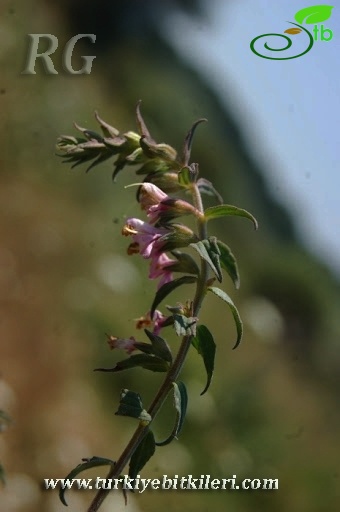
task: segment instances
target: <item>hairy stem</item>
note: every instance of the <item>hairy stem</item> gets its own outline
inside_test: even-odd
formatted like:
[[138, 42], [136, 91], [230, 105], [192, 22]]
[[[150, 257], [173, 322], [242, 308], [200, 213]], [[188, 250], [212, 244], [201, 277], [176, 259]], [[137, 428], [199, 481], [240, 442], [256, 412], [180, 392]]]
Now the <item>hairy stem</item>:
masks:
[[[173, 384], [177, 379], [181, 371], [191, 344], [192, 336], [184, 336], [175, 359], [166, 376], [162, 384], [149, 407], [148, 411], [153, 421], [169, 393], [173, 388]], [[106, 478], [110, 479], [118, 478], [149, 429], [149, 425], [139, 425], [119, 458], [109, 472]], [[206, 283], [208, 276], [208, 265], [202, 258], [201, 263], [201, 271], [197, 283], [195, 295], [193, 303], [193, 316], [198, 316], [205, 294]], [[110, 491], [105, 489], [100, 489], [94, 498], [87, 512], [97, 512]], [[192, 188], [192, 196], [195, 207], [203, 214], [204, 212], [201, 195], [197, 186], [193, 183]], [[205, 239], [207, 236], [206, 222], [203, 217], [197, 220], [198, 230], [200, 239]]]

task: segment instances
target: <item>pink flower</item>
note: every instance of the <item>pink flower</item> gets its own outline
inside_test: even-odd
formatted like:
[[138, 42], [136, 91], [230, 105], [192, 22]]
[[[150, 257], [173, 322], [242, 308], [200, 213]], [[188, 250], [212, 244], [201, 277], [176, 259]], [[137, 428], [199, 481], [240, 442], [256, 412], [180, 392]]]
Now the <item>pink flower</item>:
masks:
[[153, 333], [157, 336], [164, 325], [164, 324], [169, 318], [161, 313], [158, 309], [154, 313], [153, 321], [151, 318], [150, 311], [144, 316], [137, 319], [136, 324], [136, 328], [139, 329], [149, 328], [149, 329], [153, 326]]
[[134, 350], [136, 350], [135, 344], [136, 342], [135, 338], [131, 336], [129, 339], [118, 338], [116, 337], [107, 335], [108, 339], [108, 343], [111, 349], [115, 349], [116, 348], [126, 350], [127, 354], [131, 354]]
[[149, 276], [150, 279], [155, 279], [161, 277], [160, 281], [159, 281], [157, 289], [158, 289], [166, 283], [172, 281], [173, 278], [171, 270], [168, 267], [175, 263], [176, 261], [170, 258], [164, 253], [160, 253], [154, 250], [151, 255], [152, 260], [151, 261]]
[[156, 335], [158, 335], [162, 328], [163, 328], [164, 324], [169, 318], [169, 317], [164, 315], [158, 310], [157, 309], [154, 313], [153, 320], [154, 326], [153, 333]]
[[163, 200], [168, 198], [169, 196], [158, 187], [152, 183], [146, 182], [141, 187], [139, 194], [139, 201], [143, 210], [148, 210], [151, 206], [159, 204]]
[[183, 200], [171, 197], [164, 192], [154, 184], [147, 182], [140, 187], [139, 199], [142, 209], [145, 210], [149, 219], [150, 223], [154, 223], [160, 220], [170, 220], [181, 215], [194, 214], [199, 216], [200, 214], [193, 205]]
[[[139, 253], [145, 258], [150, 258], [154, 246], [158, 239], [169, 232], [166, 228], [158, 228], [151, 225], [139, 219], [135, 218], [129, 218], [127, 222], [123, 228], [122, 233], [125, 237], [131, 235], [134, 242], [128, 249], [129, 254], [136, 253], [139, 248]], [[138, 247], [135, 245], [138, 244]]]

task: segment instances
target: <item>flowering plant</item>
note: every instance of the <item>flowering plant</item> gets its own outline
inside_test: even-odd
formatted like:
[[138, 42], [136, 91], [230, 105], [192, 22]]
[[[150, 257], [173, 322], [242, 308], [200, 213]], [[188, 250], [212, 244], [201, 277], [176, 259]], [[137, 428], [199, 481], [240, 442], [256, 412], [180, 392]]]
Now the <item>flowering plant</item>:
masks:
[[[208, 292], [223, 300], [230, 310], [235, 322], [237, 334], [234, 349], [240, 344], [243, 331], [242, 322], [236, 306], [225, 291], [213, 285], [215, 281], [222, 282], [222, 271], [227, 271], [237, 289], [239, 285], [239, 273], [235, 257], [227, 245], [213, 236], [208, 235], [208, 223], [213, 219], [225, 216], [238, 216], [248, 218], [257, 229], [256, 219], [246, 210], [223, 203], [221, 197], [209, 181], [199, 177], [198, 163], [190, 163], [191, 146], [195, 129], [205, 118], [195, 122], [185, 138], [182, 152], [178, 155], [175, 149], [165, 143], [155, 143], [141, 115], [139, 102], [136, 109], [138, 132], [121, 133], [94, 114], [102, 130], [102, 135], [75, 125], [85, 138], [62, 136], [58, 139], [57, 146], [67, 161], [75, 165], [92, 161], [88, 170], [111, 157], [117, 157], [113, 174], [113, 180], [125, 166], [140, 165], [136, 174], [145, 178], [138, 184], [137, 200], [147, 219], [127, 218], [122, 229], [122, 235], [129, 237], [131, 241], [127, 248], [127, 255], [139, 254], [143, 258], [150, 261], [149, 279], [158, 279], [156, 294], [147, 312], [137, 320], [136, 329], [143, 329], [148, 341], [139, 341], [133, 336], [126, 338], [107, 335], [109, 347], [113, 349], [124, 349], [128, 356], [111, 368], [100, 368], [96, 371], [117, 372], [136, 367], [140, 367], [155, 372], [165, 372], [165, 378], [148, 409], [144, 409], [140, 395], [128, 389], [122, 390], [117, 415], [129, 416], [139, 420], [136, 430], [120, 457], [115, 461], [97, 457], [86, 459], [67, 476], [71, 478], [88, 468], [104, 465], [110, 466], [107, 478], [118, 478], [125, 466], [129, 462], [129, 477], [135, 478], [153, 454], [157, 446], [163, 446], [177, 438], [183, 425], [187, 404], [186, 386], [178, 378], [190, 348], [195, 348], [203, 360], [207, 375], [207, 382], [201, 394], [205, 393], [209, 387], [214, 370], [215, 344], [213, 336], [207, 327], [199, 323], [199, 313], [204, 299]], [[170, 392], [174, 393], [174, 404], [176, 416], [172, 432], [165, 441], [157, 442], [151, 429], [153, 420]], [[157, 309], [163, 301], [175, 289], [186, 284], [196, 284], [194, 297], [174, 306], [166, 306], [167, 314]], [[175, 358], [162, 332], [170, 325], [182, 339]], [[99, 509], [109, 490], [100, 488], [87, 512], [94, 512]], [[202, 198], [203, 193], [214, 196], [218, 205], [204, 209]], [[196, 232], [177, 220], [184, 216], [190, 216], [196, 220]], [[199, 266], [194, 258], [182, 249], [193, 249], [199, 260]], [[59, 498], [66, 504], [62, 490]]]

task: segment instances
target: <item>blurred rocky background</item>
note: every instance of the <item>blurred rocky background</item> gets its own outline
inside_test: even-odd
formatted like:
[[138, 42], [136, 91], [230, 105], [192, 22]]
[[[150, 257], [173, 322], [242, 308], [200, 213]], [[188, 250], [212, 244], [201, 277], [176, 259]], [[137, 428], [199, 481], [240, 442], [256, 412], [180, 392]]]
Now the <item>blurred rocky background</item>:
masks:
[[[162, 377], [139, 369], [116, 375], [93, 373], [94, 367], [110, 365], [120, 357], [108, 349], [105, 333], [122, 336], [134, 335], [134, 319], [146, 313], [156, 287], [147, 280], [147, 263], [126, 255], [126, 239], [120, 236], [124, 217], [137, 215], [133, 189], [126, 189], [134, 170], [125, 170], [114, 185], [111, 180], [112, 165], [109, 161], [85, 175], [83, 168], [72, 169], [55, 156], [55, 141], [59, 134], [75, 134], [72, 122], [97, 130], [93, 114], [96, 108], [104, 119], [121, 130], [135, 130], [134, 107], [140, 98], [144, 117], [156, 139], [180, 148], [186, 132], [194, 120], [204, 116], [210, 121], [197, 129], [191, 158], [200, 164], [201, 175], [212, 181], [227, 203], [236, 204], [254, 213], [261, 227], [257, 233], [243, 219], [224, 219], [214, 224], [219, 236], [231, 246], [238, 259], [241, 275], [241, 289], [235, 292], [226, 278], [224, 285], [238, 306], [245, 324], [244, 342], [236, 352], [231, 351], [235, 336], [233, 320], [212, 296], [207, 299], [201, 320], [209, 322], [219, 348], [213, 384], [205, 397], [198, 396], [205, 385], [204, 368], [196, 353], [192, 353], [182, 376], [189, 389], [188, 418], [179, 441], [159, 450], [143, 471], [143, 476], [209, 474], [215, 477], [279, 478], [279, 491], [155, 491], [131, 496], [126, 509], [121, 494], [110, 497], [101, 510], [154, 511], [166, 506], [169, 511], [211, 510], [321, 512], [339, 509], [340, 347], [339, 284], [334, 275], [301, 244], [290, 212], [272, 198], [261, 169], [256, 165], [242, 133], [242, 119], [234, 119], [198, 73], [169, 46], [158, 27], [159, 19], [173, 9], [184, 10], [194, 17], [205, 16], [199, 2], [189, 0], [156, 2], [68, 0], [56, 2], [2, 0], [0, 40], [0, 193], [1, 229], [0, 248], [0, 409], [6, 411], [13, 421], [0, 437], [0, 461], [6, 472], [6, 485], [0, 488], [0, 510], [5, 512], [64, 511], [55, 491], [42, 491], [42, 478], [63, 478], [84, 456], [118, 457], [135, 426], [133, 420], [114, 416], [121, 387], [138, 391], [148, 405]], [[27, 56], [28, 35], [34, 33], [57, 35], [60, 49], [52, 56], [59, 75], [48, 75], [37, 60], [36, 75], [22, 75]], [[78, 33], [96, 33], [96, 44], [77, 42], [72, 65], [81, 67], [81, 55], [97, 55], [90, 75], [70, 75], [62, 69], [62, 50], [69, 38]], [[91, 498], [90, 492], [70, 492], [66, 497], [73, 512], [84, 512]], [[167, 434], [171, 404], [158, 417], [156, 430], [160, 439]], [[179, 342], [170, 331], [168, 341], [174, 346]], [[185, 288], [176, 297], [186, 300]]]

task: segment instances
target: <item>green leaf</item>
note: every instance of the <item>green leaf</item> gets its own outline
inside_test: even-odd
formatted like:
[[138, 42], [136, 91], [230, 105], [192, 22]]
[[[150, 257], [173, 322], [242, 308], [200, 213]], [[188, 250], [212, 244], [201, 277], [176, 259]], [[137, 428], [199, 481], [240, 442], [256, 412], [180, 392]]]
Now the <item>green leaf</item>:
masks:
[[196, 120], [192, 126], [187, 134], [185, 138], [182, 152], [181, 161], [186, 167], [189, 163], [191, 151], [192, 142], [195, 131], [198, 125], [203, 122], [207, 122], [207, 119], [203, 118]]
[[169, 368], [168, 363], [159, 357], [151, 355], [145, 354], [135, 354], [126, 359], [119, 362], [112, 368], [98, 368], [93, 371], [111, 372], [115, 373], [129, 369], [137, 367], [141, 367], [155, 372], [166, 372]]
[[199, 171], [198, 170], [198, 164], [194, 163], [191, 164], [186, 166], [185, 166], [179, 171], [178, 176], [178, 180], [180, 185], [184, 187], [187, 187], [196, 182]]
[[243, 325], [238, 311], [231, 298], [222, 290], [216, 287], [208, 287], [208, 290], [212, 292], [220, 298], [227, 303], [231, 311], [235, 321], [237, 332], [237, 339], [233, 349], [237, 348], [241, 341], [243, 333]]
[[197, 277], [193, 276], [183, 276], [179, 278], [164, 284], [157, 292], [152, 305], [150, 313], [152, 319], [154, 314], [154, 313], [161, 301], [166, 297], [174, 290], [180, 286], [184, 284], [192, 284], [197, 281]]
[[167, 439], [161, 442], [156, 442], [156, 446], [164, 446], [170, 443], [172, 440], [177, 438], [183, 426], [187, 408], [188, 398], [186, 388], [183, 382], [178, 382], [178, 384], [174, 382], [173, 384], [174, 388], [174, 405], [177, 412], [175, 425], [171, 433]]
[[202, 356], [207, 374], [207, 382], [205, 387], [201, 393], [202, 396], [208, 389], [210, 385], [214, 369], [215, 354], [216, 350], [216, 345], [214, 339], [212, 335], [207, 327], [203, 325], [199, 325], [197, 328], [197, 332], [196, 337], [193, 337], [192, 344], [196, 349], [201, 356]]
[[134, 345], [135, 348], [146, 354], [150, 354], [150, 355], [154, 354], [153, 348], [151, 344], [143, 342], [135, 342]]
[[135, 451], [130, 460], [129, 469], [129, 478], [135, 478], [148, 461], [155, 453], [155, 441], [154, 436], [151, 430], [149, 430]]
[[327, 5], [317, 5], [313, 6], [307, 7], [298, 11], [295, 15], [295, 20], [299, 23], [314, 24], [319, 23], [325, 21], [331, 17], [333, 6]]
[[197, 181], [197, 185], [200, 192], [205, 194], [209, 196], [215, 197], [220, 204], [223, 204], [223, 199], [221, 196], [214, 187], [211, 182], [205, 179], [205, 178], [201, 178]]
[[210, 220], [216, 218], [227, 216], [239, 216], [244, 217], [250, 219], [253, 223], [256, 230], [258, 228], [258, 224], [255, 218], [247, 211], [243, 209], [230, 205], [222, 204], [224, 205], [220, 205], [207, 208], [204, 213], [206, 220]]
[[140, 395], [134, 392], [124, 388], [121, 392], [120, 401], [119, 407], [115, 415], [126, 416], [139, 419], [144, 422], [150, 422], [152, 418], [143, 407], [142, 401]]
[[[96, 467], [105, 466], [105, 465], [114, 466], [115, 462], [109, 459], [98, 457], [93, 457], [90, 459], [81, 459], [86, 461], [78, 465], [66, 476], [65, 480], [67, 479], [71, 480], [75, 478], [78, 474], [86, 470]], [[64, 496], [66, 489], [61, 488], [59, 492], [59, 497], [64, 506], [68, 506]]]
[[203, 240], [203, 243], [207, 249], [208, 252], [211, 260], [213, 263], [216, 270], [216, 275], [220, 283], [222, 280], [222, 272], [220, 262], [220, 250], [217, 244], [217, 238], [213, 236], [212, 236], [207, 239], [208, 240]]
[[212, 245], [210, 240], [203, 240], [189, 245], [198, 252], [201, 257], [208, 263], [212, 270], [215, 274], [219, 282], [223, 281], [222, 280], [222, 276], [218, 253], [216, 252], [216, 248]]
[[144, 331], [150, 340], [152, 344], [153, 352], [155, 355], [168, 362], [171, 364], [172, 362], [172, 356], [171, 351], [168, 344], [167, 343], [163, 338], [157, 335], [146, 329]]
[[194, 259], [189, 255], [177, 250], [175, 250], [170, 253], [179, 261], [167, 267], [173, 272], [180, 272], [192, 274], [199, 275], [200, 271], [198, 266]]
[[178, 413], [179, 419], [177, 427], [176, 436], [177, 437], [181, 431], [183, 426], [186, 414], [188, 401], [188, 396], [185, 384], [179, 380], [178, 384], [173, 383], [174, 387], [174, 395], [175, 407]]
[[229, 275], [234, 283], [237, 290], [240, 285], [240, 278], [237, 264], [236, 259], [228, 246], [222, 242], [218, 240], [217, 242], [220, 252], [220, 262], [221, 266]]
[[191, 179], [190, 170], [189, 166], [185, 166], [180, 170], [178, 174], [178, 178], [179, 184], [185, 187], [191, 184]]
[[195, 317], [187, 317], [181, 314], [175, 313], [174, 315], [173, 313], [174, 325], [175, 331], [177, 336], [181, 337], [186, 336], [195, 336], [196, 334], [196, 330], [197, 318]]

